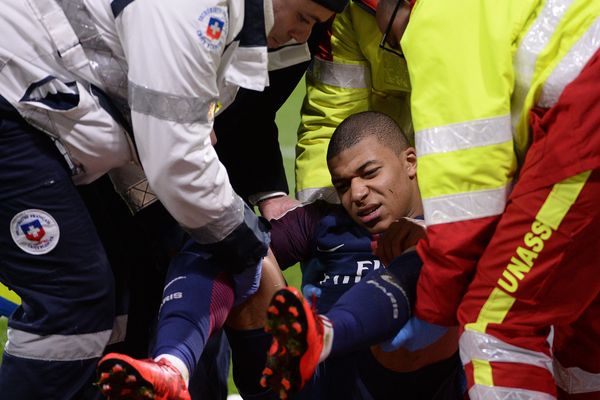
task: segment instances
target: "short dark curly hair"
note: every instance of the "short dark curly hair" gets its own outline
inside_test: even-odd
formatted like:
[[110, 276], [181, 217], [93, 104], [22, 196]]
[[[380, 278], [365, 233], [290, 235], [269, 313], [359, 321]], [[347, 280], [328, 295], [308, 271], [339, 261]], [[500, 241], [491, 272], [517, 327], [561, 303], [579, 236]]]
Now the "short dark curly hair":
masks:
[[374, 136], [378, 141], [394, 151], [398, 155], [411, 145], [402, 131], [393, 119], [384, 113], [371, 111], [367, 111], [352, 115], [339, 124], [335, 130], [330, 140], [327, 153], [327, 161], [349, 148], [352, 147], [368, 136]]

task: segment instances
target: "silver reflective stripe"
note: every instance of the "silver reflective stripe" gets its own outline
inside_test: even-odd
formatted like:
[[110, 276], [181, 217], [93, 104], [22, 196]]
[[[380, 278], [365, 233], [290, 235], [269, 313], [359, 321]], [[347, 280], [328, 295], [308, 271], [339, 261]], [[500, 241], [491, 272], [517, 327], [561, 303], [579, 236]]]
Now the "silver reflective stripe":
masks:
[[8, 340], [6, 344], [5, 351], [14, 356], [22, 358], [33, 359], [48, 361], [72, 361], [83, 360], [100, 357], [111, 335], [111, 329], [103, 331], [92, 333], [68, 335], [38, 335], [19, 330], [8, 328], [7, 333]]
[[547, 45], [561, 19], [572, 2], [572, 0], [547, 0], [543, 8], [529, 30], [524, 37], [516, 52], [513, 63], [516, 70], [515, 87], [511, 103], [512, 125], [514, 130], [518, 126], [521, 116], [526, 97], [529, 91], [538, 55]]
[[[80, 164], [76, 164], [74, 160], [72, 160], [71, 156], [65, 145], [61, 142], [60, 138], [53, 136], [49, 134], [48, 135], [64, 159], [67, 163], [70, 170], [73, 176], [78, 175], [83, 172], [82, 168]], [[51, 120], [46, 112], [45, 119]], [[49, 124], [45, 126], [50, 126]], [[42, 129], [40, 130], [47, 131]]]
[[[90, 68], [90, 63], [81, 44], [81, 40], [77, 35], [69, 19], [69, 15], [65, 9], [62, 13], [60, 7], [64, 7], [65, 1], [46, 1], [42, 2], [31, 0], [28, 3], [32, 10], [46, 30], [52, 41], [60, 58], [60, 63], [69, 71], [78, 76], [82, 76], [86, 80], [93, 81], [93, 75]], [[74, 12], [78, 12], [75, 8]]]
[[315, 57], [309, 69], [309, 73], [315, 80], [325, 84], [342, 88], [364, 89], [371, 87], [370, 76], [370, 70], [366, 65], [360, 64], [343, 64], [325, 60]]
[[530, 350], [512, 345], [496, 338], [496, 337], [480, 332], [469, 330], [465, 330], [461, 336], [459, 342], [461, 359], [464, 365], [474, 359], [482, 360], [492, 362], [507, 362], [531, 365], [546, 369], [552, 373], [552, 358], [543, 353]]
[[555, 104], [565, 87], [576, 78], [584, 67], [600, 46], [600, 18], [596, 18], [594, 22], [582, 37], [577, 41], [552, 72], [544, 84], [541, 95], [537, 103], [539, 106], [549, 108]]
[[517, 388], [500, 387], [494, 386], [493, 387], [480, 385], [476, 384], [469, 389], [469, 398], [472, 400], [556, 400], [556, 398], [547, 393], [523, 389]]
[[442, 153], [502, 143], [512, 140], [510, 115], [503, 116], [480, 120], [454, 124], [422, 130], [417, 132], [415, 136], [416, 145], [419, 156], [423, 156], [429, 154]]
[[216, 101], [212, 100], [207, 100], [197, 97], [189, 97], [170, 94], [158, 91], [138, 85], [133, 82], [129, 81], [128, 93], [129, 105], [133, 111], [152, 116], [158, 119], [180, 123], [185, 123], [206, 122], [210, 121], [213, 114]]
[[123, 114], [127, 115], [129, 110], [123, 109], [127, 93], [127, 75], [128, 67], [125, 60], [114, 55], [111, 49], [105, 41], [102, 34], [98, 31], [96, 23], [84, 1], [80, 0], [57, 0], [64, 13], [83, 48], [87, 57], [92, 62], [87, 62], [98, 78], [100, 78], [102, 85], [104, 91], [113, 96], [117, 96], [123, 101], [118, 103], [118, 107]]
[[309, 203], [313, 202], [317, 200], [323, 200], [329, 203], [336, 204], [340, 203], [337, 193], [333, 187], [325, 187], [323, 188], [310, 188], [302, 190], [296, 193], [296, 198], [303, 203]]
[[227, 208], [222, 210], [220, 213], [223, 217], [199, 228], [192, 229], [185, 227], [185, 230], [193, 237], [191, 238], [202, 244], [208, 244], [217, 242], [223, 239], [237, 228], [244, 220], [244, 202], [239, 196], [234, 193], [231, 205]]
[[600, 373], [592, 373], [577, 367], [564, 368], [555, 358], [554, 363], [555, 378], [558, 386], [568, 393], [573, 394], [583, 393], [600, 392]]
[[500, 188], [441, 196], [423, 200], [425, 219], [428, 226], [431, 225], [461, 221], [487, 217], [501, 214], [504, 210], [507, 198], [512, 186], [510, 182], [509, 184]]

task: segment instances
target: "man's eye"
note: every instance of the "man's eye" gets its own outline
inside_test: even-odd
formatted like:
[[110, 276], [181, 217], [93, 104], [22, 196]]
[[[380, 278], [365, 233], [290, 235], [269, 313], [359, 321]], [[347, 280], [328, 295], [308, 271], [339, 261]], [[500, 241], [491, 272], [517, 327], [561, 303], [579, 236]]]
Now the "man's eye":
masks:
[[335, 186], [334, 187], [338, 193], [343, 193], [347, 191], [348, 187], [349, 187], [347, 183], [337, 183], [333, 185]]
[[376, 176], [378, 171], [378, 169], [374, 169], [372, 170], [368, 170], [364, 172], [363, 176], [366, 178], [371, 178]]

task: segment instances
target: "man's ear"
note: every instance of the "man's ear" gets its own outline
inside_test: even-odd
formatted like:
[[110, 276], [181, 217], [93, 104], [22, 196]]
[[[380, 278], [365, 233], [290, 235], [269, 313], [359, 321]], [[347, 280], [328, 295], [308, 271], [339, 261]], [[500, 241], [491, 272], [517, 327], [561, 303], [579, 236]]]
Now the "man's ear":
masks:
[[403, 155], [405, 159], [408, 176], [412, 179], [416, 177], [417, 165], [417, 160], [416, 149], [413, 147], [408, 147], [403, 151]]

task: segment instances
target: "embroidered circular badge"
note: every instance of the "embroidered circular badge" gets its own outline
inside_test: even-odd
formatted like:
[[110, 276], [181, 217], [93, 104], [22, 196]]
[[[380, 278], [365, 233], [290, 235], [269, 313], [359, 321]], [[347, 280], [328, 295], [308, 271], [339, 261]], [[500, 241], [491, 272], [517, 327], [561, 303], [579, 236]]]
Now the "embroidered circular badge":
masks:
[[200, 26], [197, 32], [197, 34], [203, 46], [209, 50], [216, 52], [221, 51], [226, 39], [227, 33], [227, 12], [225, 8], [213, 6], [206, 9], [201, 13], [198, 19]]
[[54, 218], [48, 213], [44, 211], [36, 209], [28, 209], [15, 215], [11, 221], [10, 226], [12, 238], [19, 248], [27, 253], [35, 255], [39, 255], [48, 253], [55, 248], [58, 243], [60, 234], [59, 226]]

